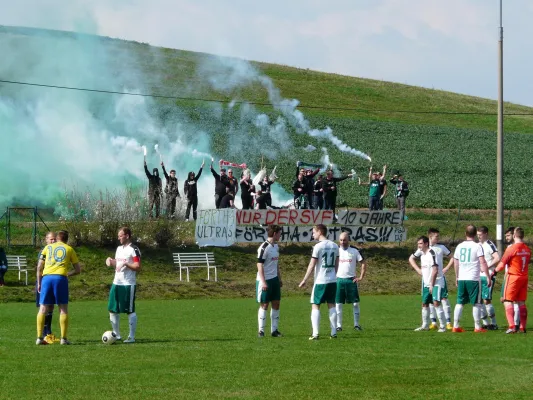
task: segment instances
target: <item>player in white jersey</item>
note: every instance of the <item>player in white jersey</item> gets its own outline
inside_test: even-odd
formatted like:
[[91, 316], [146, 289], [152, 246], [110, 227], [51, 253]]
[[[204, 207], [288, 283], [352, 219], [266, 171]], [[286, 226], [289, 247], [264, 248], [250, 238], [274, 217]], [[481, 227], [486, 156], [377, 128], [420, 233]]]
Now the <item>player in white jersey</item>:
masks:
[[[366, 270], [366, 263], [359, 249], [349, 244], [349, 236], [347, 232], [343, 232], [340, 236], [339, 241], [339, 265], [337, 273], [336, 307], [337, 317], [337, 331], [342, 331], [342, 310], [344, 302], [353, 304], [354, 330], [362, 330], [359, 321], [360, 314], [358, 284], [364, 278]], [[356, 274], [356, 266], [357, 262], [361, 262], [361, 270], [359, 278]]]
[[266, 322], [266, 317], [269, 303], [272, 304], [270, 316], [271, 318], [271, 337], [281, 337], [282, 335], [278, 330], [282, 281], [279, 268], [279, 249], [277, 243], [281, 235], [281, 227], [276, 225], [272, 225], [268, 227], [268, 239], [258, 249], [256, 285], [256, 297], [257, 301], [260, 305], [258, 312], [258, 337], [264, 337], [264, 333]]
[[[453, 259], [451, 251], [443, 244], [439, 243], [440, 237], [440, 233], [438, 229], [434, 228], [429, 228], [428, 231], [429, 244], [431, 249], [435, 251], [438, 263], [443, 272], [442, 277], [444, 286], [441, 289], [441, 301], [446, 321], [446, 328], [450, 331], [453, 327], [451, 321], [451, 308], [448, 299], [448, 292], [447, 281], [445, 275], [448, 270], [453, 266]], [[430, 330], [439, 328], [436, 323], [437, 319], [437, 316], [434, 305], [430, 303], [429, 306], [431, 319]], [[448, 257], [449, 261], [446, 267], [444, 267], [444, 257]]]
[[131, 239], [132, 234], [130, 228], [126, 227], [122, 227], [118, 232], [118, 239], [121, 244], [117, 248], [114, 260], [109, 257], [105, 260], [107, 265], [115, 268], [115, 274], [109, 297], [108, 307], [113, 332], [116, 334], [118, 339], [121, 340], [120, 327], [120, 313], [125, 313], [128, 315], [129, 329], [129, 336], [123, 343], [134, 343], [137, 324], [137, 316], [135, 310], [136, 276], [141, 268], [141, 255], [138, 247], [132, 244]]
[[[477, 233], [478, 239], [483, 248], [485, 260], [486, 260], [489, 271], [492, 277], [492, 280], [490, 288], [487, 284], [488, 277], [481, 271], [480, 278], [481, 276], [482, 297], [485, 309], [483, 321], [483, 328], [489, 330], [497, 330], [498, 327], [496, 319], [494, 306], [492, 304], [493, 289], [495, 284], [495, 278], [492, 274], [501, 259], [496, 246], [492, 241], [488, 240], [488, 227], [484, 226], [480, 226]], [[490, 324], [489, 325], [487, 318], [491, 318]]]
[[[433, 303], [437, 313], [440, 324], [438, 332], [446, 332], [444, 313], [441, 302], [441, 295], [444, 284], [442, 269], [442, 265], [438, 264], [436, 252], [429, 247], [429, 238], [426, 236], [422, 236], [417, 239], [417, 250], [409, 257], [409, 262], [412, 267], [422, 278], [422, 325], [414, 331], [428, 331], [430, 320], [429, 304]], [[416, 259], [420, 259], [420, 268], [417, 264]]]
[[[459, 244], [455, 250], [454, 255], [454, 266], [456, 277], [456, 284], [458, 289], [457, 296], [457, 302], [454, 312], [454, 325], [453, 332], [464, 332], [464, 329], [459, 324], [463, 309], [464, 304], [473, 304], [473, 315], [475, 326], [474, 333], [485, 332], [487, 331], [481, 327], [481, 318], [483, 314], [481, 300], [480, 273], [482, 271], [489, 277], [487, 265], [484, 255], [482, 246], [475, 242], [477, 232], [477, 228], [473, 225], [468, 225], [466, 229], [466, 240]], [[488, 280], [487, 284], [490, 287], [492, 281]]]
[[311, 296], [311, 302], [312, 306], [311, 319], [313, 332], [309, 340], [318, 340], [319, 336], [320, 316], [320, 303], [327, 303], [329, 311], [329, 316], [331, 332], [330, 338], [337, 338], [336, 331], [336, 323], [337, 317], [335, 305], [336, 287], [336, 273], [338, 269], [339, 261], [339, 249], [337, 244], [327, 239], [327, 226], [320, 224], [313, 227], [313, 238], [320, 241], [313, 248], [312, 257], [305, 275], [299, 286], [301, 288], [305, 286], [307, 280], [314, 271], [314, 284]]

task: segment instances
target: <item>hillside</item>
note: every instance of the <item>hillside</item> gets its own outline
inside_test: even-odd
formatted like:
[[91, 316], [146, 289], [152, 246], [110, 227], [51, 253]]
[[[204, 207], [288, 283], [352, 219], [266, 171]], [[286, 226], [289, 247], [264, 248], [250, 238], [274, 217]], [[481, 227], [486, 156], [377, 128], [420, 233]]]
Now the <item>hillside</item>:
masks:
[[[274, 122], [283, 112], [269, 104], [273, 102], [264, 77], [279, 90], [279, 99], [299, 99], [301, 110], [312, 129], [332, 128], [334, 134], [348, 145], [371, 155], [375, 169], [387, 164], [390, 170], [400, 169], [412, 186], [407, 205], [417, 207], [490, 209], [495, 207], [496, 101], [393, 83], [324, 73], [259, 62], [251, 63], [253, 71], [234, 68], [249, 65], [241, 60], [225, 59], [201, 53], [153, 47], [146, 44], [72, 33], [23, 28], [0, 27], [0, 46], [12, 49], [28, 49], [28, 65], [0, 69], [0, 79], [96, 89], [161, 95], [181, 98], [154, 98], [147, 109], [150, 116], [162, 126], [173, 124], [192, 128], [179, 137], [192, 146], [200, 133], [208, 138], [211, 152], [220, 158], [244, 160], [257, 171], [263, 155], [268, 166], [278, 165], [281, 186], [290, 192], [296, 159], [318, 162], [323, 154], [321, 148], [326, 146], [331, 160], [345, 173], [353, 168], [366, 180], [368, 161], [342, 152], [328, 141], [300, 133], [292, 126], [287, 126], [288, 137], [275, 138]], [[529, 182], [529, 171], [533, 169], [533, 159], [527, 154], [533, 143], [533, 116], [508, 115], [505, 119], [506, 141], [505, 185], [506, 209], [530, 208], [533, 185], [519, 185], [515, 182]], [[365, 207], [367, 200], [366, 189], [348, 181], [341, 185], [339, 203], [354, 207]], [[18, 92], [19, 86], [0, 82], [4, 99], [11, 98], [21, 101], [51, 88], [26, 88], [23, 94]], [[88, 110], [101, 119], [115, 94], [83, 93], [94, 102]], [[250, 122], [250, 109], [255, 117], [263, 112], [272, 121], [267, 134]], [[533, 113], [532, 108], [506, 103], [505, 113]], [[53, 61], [37, 56], [37, 49], [54, 49]], [[53, 89], [55, 95], [73, 96], [72, 92]], [[311, 152], [302, 151], [309, 143], [318, 149]], [[393, 207], [393, 198], [389, 196], [385, 205]], [[62, 79], [82, 74], [84, 79]], [[177, 136], [168, 135], [167, 140], [172, 143]], [[234, 84], [235, 72], [240, 81]], [[208, 102], [197, 99], [217, 100]]]

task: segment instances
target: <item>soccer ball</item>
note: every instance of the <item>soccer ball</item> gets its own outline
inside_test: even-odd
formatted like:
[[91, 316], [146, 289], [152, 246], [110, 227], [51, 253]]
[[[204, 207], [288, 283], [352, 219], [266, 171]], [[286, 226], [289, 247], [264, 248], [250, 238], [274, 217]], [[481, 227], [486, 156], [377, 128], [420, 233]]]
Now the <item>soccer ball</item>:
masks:
[[117, 337], [115, 333], [111, 331], [107, 331], [103, 333], [102, 338], [102, 342], [105, 344], [113, 344], [117, 341]]

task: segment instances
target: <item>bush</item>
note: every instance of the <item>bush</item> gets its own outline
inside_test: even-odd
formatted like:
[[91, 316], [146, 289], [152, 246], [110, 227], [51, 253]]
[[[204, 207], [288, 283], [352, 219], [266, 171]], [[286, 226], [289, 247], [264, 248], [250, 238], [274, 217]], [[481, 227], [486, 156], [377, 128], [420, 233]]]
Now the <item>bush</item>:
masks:
[[[89, 244], [105, 246], [117, 243], [117, 231], [123, 226], [128, 226], [132, 229], [134, 242], [140, 242], [149, 247], [163, 247], [184, 245], [180, 240], [180, 231], [185, 225], [163, 217], [152, 221], [148, 212], [148, 202], [145, 188], [127, 185], [122, 189], [99, 191], [94, 195], [89, 189], [83, 192], [76, 188], [64, 191], [63, 198], [58, 202], [55, 212], [64, 228], [69, 231], [70, 243], [75, 246]], [[178, 199], [176, 216], [183, 214], [183, 203]]]

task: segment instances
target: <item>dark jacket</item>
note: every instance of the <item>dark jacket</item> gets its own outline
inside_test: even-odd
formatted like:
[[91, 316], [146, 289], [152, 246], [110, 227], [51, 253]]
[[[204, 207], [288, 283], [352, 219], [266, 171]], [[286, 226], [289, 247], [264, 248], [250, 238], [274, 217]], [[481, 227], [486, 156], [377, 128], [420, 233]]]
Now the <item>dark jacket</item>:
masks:
[[173, 178], [167, 174], [164, 164], [162, 167], [164, 175], [166, 179], [165, 193], [170, 196], [173, 197], [180, 197], [180, 195], [178, 185], [178, 179], [175, 177]]
[[[297, 179], [294, 181], [292, 187], [294, 196], [297, 197], [298, 197], [302, 195], [307, 195], [307, 189], [306, 184], [304, 180], [301, 181]], [[299, 189], [303, 189], [301, 191], [297, 190]]]
[[344, 176], [346, 177], [335, 178], [337, 177], [332, 177], [331, 179], [325, 178], [323, 178], [322, 182], [322, 186], [324, 193], [324, 195], [328, 197], [329, 198], [338, 196], [337, 195], [337, 183], [344, 180], [348, 178], [348, 176]]
[[227, 192], [227, 188], [231, 186], [230, 185], [227, 175], [221, 176], [211, 167], [210, 169], [214, 178], [215, 178], [215, 194], [217, 194], [220, 196], [225, 196]]
[[192, 200], [196, 198], [197, 198], [197, 182], [200, 177], [202, 173], [203, 168], [201, 167], [198, 172], [194, 178], [194, 179], [189, 180], [187, 176], [187, 180], [184, 183], [184, 193], [187, 198], [187, 199]]
[[149, 171], [146, 164], [145, 163], [144, 167], [146, 175], [149, 181], [149, 193], [156, 193], [160, 195], [162, 194], [162, 181], [160, 177], [158, 175], [152, 174]]
[[5, 252], [3, 248], [0, 248], [0, 265], [2, 265], [2, 264], [7, 268], [8, 266], [7, 257]]

